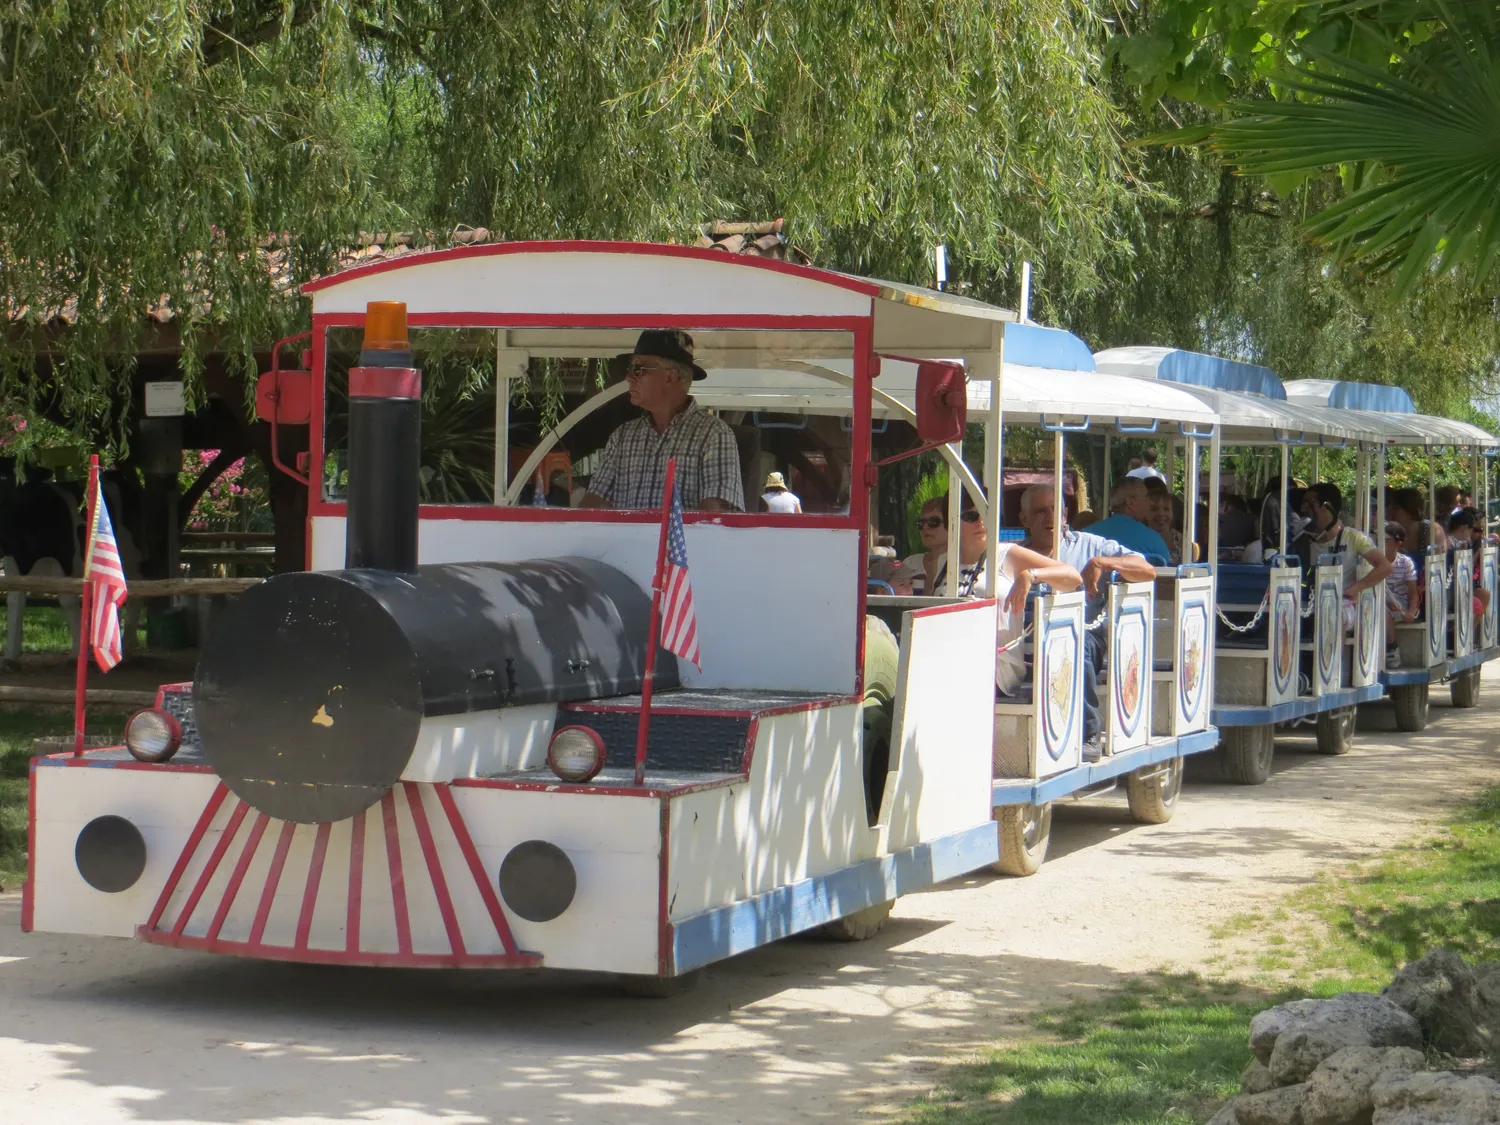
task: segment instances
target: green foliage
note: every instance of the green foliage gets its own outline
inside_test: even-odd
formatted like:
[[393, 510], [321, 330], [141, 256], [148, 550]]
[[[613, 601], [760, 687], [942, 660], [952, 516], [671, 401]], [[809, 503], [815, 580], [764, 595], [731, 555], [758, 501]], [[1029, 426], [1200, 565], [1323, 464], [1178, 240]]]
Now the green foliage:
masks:
[[1235, 986], [1207, 984], [1189, 976], [1144, 978], [1107, 997], [1037, 1014], [1033, 1021], [1042, 1035], [990, 1053], [984, 1061], [960, 1066], [927, 1099], [913, 1106], [907, 1119], [917, 1125], [967, 1125], [981, 1122], [1001, 1125], [1191, 1125], [1211, 1116], [1216, 1105], [1238, 1092], [1238, 1077], [1251, 1056], [1246, 1045], [1250, 1018], [1274, 999], [1248, 994]]
[[[1387, 59], [1375, 63], [1309, 51], [1322, 68], [1299, 67], [1282, 78], [1290, 96], [1282, 100], [1233, 103], [1231, 120], [1212, 129], [1213, 146], [1244, 171], [1270, 175], [1311, 174], [1335, 163], [1347, 167], [1349, 195], [1316, 214], [1307, 224], [1310, 235], [1347, 258], [1380, 270], [1400, 266], [1399, 286], [1406, 291], [1429, 266], [1443, 272], [1463, 267], [1477, 289], [1485, 284], [1500, 254], [1500, 53], [1500, 17], [1492, 9], [1488, 19], [1461, 19], [1441, 38], [1441, 50], [1414, 53], [1402, 73], [1391, 74]], [[1433, 0], [1430, 14], [1438, 20], [1448, 16], [1447, 5]]]
[[[7, 890], [19, 889], [26, 872], [28, 773], [34, 739], [66, 736], [72, 732], [72, 716], [64, 711], [45, 713], [22, 710], [0, 709], [0, 886]], [[89, 735], [118, 735], [123, 726], [123, 715], [90, 712], [86, 729]]]
[[[305, 315], [294, 285], [329, 268], [360, 230], [451, 230], [457, 223], [483, 224], [508, 238], [595, 237], [684, 241], [704, 219], [792, 215], [795, 239], [826, 265], [926, 281], [933, 244], [947, 243], [956, 276], [999, 293], [1020, 257], [1043, 260], [1055, 292], [1072, 295], [1097, 286], [1096, 260], [1123, 247], [1118, 219], [1150, 194], [1118, 144], [1119, 113], [1095, 80], [1104, 30], [1091, 6], [1078, 0], [959, 0], [937, 7], [915, 0], [826, 3], [529, 0], [497, 7], [486, 0], [215, 1], [129, 0], [98, 7], [34, 0], [0, 13], [0, 261], [12, 309], [31, 318], [0, 353], [0, 395], [59, 404], [76, 425], [103, 433], [118, 422], [130, 362], [145, 334], [144, 308], [163, 299], [173, 311], [193, 395], [205, 350], [224, 347], [238, 367]], [[77, 314], [54, 364], [33, 365], [54, 343], [39, 325], [59, 307]]]

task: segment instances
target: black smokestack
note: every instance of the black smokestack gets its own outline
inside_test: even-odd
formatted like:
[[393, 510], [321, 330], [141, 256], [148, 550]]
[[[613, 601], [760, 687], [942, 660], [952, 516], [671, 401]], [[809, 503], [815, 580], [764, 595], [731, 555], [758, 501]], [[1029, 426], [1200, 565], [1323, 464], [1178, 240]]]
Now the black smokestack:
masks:
[[415, 368], [408, 341], [405, 304], [397, 302], [369, 302], [360, 365], [349, 371], [349, 474], [346, 510], [346, 567], [414, 573], [417, 567], [420, 446], [421, 372]]

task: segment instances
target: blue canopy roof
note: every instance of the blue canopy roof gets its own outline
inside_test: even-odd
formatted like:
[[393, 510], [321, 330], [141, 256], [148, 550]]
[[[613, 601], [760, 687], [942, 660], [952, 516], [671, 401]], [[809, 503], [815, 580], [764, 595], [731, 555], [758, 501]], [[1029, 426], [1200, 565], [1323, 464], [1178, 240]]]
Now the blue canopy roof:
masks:
[[1030, 323], [1006, 322], [1004, 332], [1004, 363], [1055, 370], [1096, 371], [1094, 358], [1088, 347], [1081, 339], [1062, 329], [1050, 328]]
[[1100, 352], [1096, 358], [1099, 369], [1218, 390], [1252, 394], [1275, 400], [1285, 400], [1287, 396], [1280, 379], [1268, 368], [1240, 361], [1183, 350], [1155, 347], [1126, 347]]

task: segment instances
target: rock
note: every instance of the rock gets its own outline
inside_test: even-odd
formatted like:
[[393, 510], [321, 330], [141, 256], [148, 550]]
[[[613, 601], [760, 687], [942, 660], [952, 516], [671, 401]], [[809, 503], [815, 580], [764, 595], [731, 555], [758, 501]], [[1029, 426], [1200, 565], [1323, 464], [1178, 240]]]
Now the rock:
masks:
[[1233, 1107], [1234, 1119], [1239, 1125], [1303, 1125], [1301, 1106], [1307, 1090], [1307, 1084], [1302, 1083], [1283, 1087], [1256, 1094], [1242, 1094], [1229, 1103]]
[[1452, 1055], [1468, 1057], [1488, 1053], [1492, 1048], [1500, 1011], [1485, 992], [1494, 990], [1495, 978], [1487, 971], [1485, 977], [1488, 989], [1482, 988], [1474, 969], [1457, 954], [1445, 949], [1437, 949], [1404, 966], [1382, 993], [1416, 1018], [1428, 1042], [1438, 1049]]
[[1460, 1077], [1449, 1072], [1424, 1072], [1383, 1077], [1372, 1086], [1371, 1095], [1374, 1106], [1372, 1125], [1500, 1125], [1500, 1083], [1480, 1076]]
[[1238, 1099], [1232, 1098], [1222, 1106], [1218, 1112], [1210, 1119], [1207, 1125], [1241, 1125], [1235, 1110], [1235, 1103]]
[[[1326, 1000], [1311, 999], [1290, 1002], [1259, 1013], [1251, 1020], [1250, 1046], [1257, 1059], [1269, 1066], [1279, 1085], [1307, 1077], [1318, 1063], [1340, 1048], [1349, 1046], [1408, 1047], [1421, 1048], [1421, 1028], [1415, 1018], [1389, 999], [1369, 993], [1348, 992]], [[1300, 1076], [1288, 1079], [1278, 1075], [1271, 1061], [1277, 1042], [1285, 1033], [1317, 1030], [1314, 1039], [1329, 1046], [1309, 1064]], [[1298, 1053], [1305, 1060], [1317, 1052], [1307, 1048]], [[1291, 1072], [1284, 1066], [1283, 1073]]]
[[1249, 1094], [1260, 1093], [1275, 1088], [1276, 1084], [1271, 1075], [1267, 1066], [1258, 1059], [1253, 1059], [1242, 1074], [1240, 1082], [1241, 1092]]
[[1370, 1091], [1375, 1082], [1383, 1078], [1423, 1070], [1425, 1063], [1423, 1053], [1408, 1047], [1381, 1048], [1360, 1046], [1343, 1048], [1322, 1061], [1308, 1079], [1308, 1090], [1302, 1104], [1302, 1125], [1370, 1125], [1374, 1107]]

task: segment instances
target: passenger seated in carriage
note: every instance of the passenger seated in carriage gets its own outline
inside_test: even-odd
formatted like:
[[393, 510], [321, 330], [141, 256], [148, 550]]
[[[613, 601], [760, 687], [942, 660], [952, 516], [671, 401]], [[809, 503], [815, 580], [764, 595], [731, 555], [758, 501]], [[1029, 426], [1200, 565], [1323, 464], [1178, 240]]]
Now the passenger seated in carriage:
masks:
[[1164, 565], [1168, 555], [1168, 544], [1157, 531], [1147, 525], [1146, 521], [1151, 514], [1151, 503], [1146, 482], [1142, 478], [1128, 477], [1115, 485], [1110, 494], [1111, 516], [1090, 526], [1092, 533], [1117, 542], [1145, 556], [1157, 556]]
[[1386, 633], [1386, 664], [1389, 669], [1399, 667], [1399, 647], [1397, 643], [1396, 624], [1415, 622], [1420, 611], [1423, 593], [1422, 583], [1418, 580], [1416, 567], [1410, 556], [1404, 552], [1405, 530], [1399, 521], [1391, 520], [1385, 524], [1385, 554], [1393, 569], [1386, 581], [1387, 628]]
[[[1103, 600], [1099, 585], [1108, 573], [1117, 573], [1125, 582], [1153, 581], [1156, 576], [1155, 568], [1146, 558], [1114, 541], [1089, 532], [1081, 532], [1063, 526], [1059, 562], [1074, 568], [1080, 575], [1090, 600], [1086, 616], [1091, 622], [1102, 609]], [[1099, 709], [1097, 680], [1103, 666], [1103, 648], [1097, 630], [1087, 630], [1084, 635], [1084, 657], [1086, 668], [1083, 678], [1085, 761], [1097, 761], [1101, 752], [1096, 738], [1102, 730]], [[1053, 488], [1039, 483], [1027, 489], [1021, 496], [1021, 522], [1029, 534], [1023, 545], [1035, 550], [1054, 541], [1056, 515]]]
[[[999, 602], [997, 624], [997, 689], [1009, 695], [1025, 680], [1024, 657], [1018, 644], [1011, 644], [1022, 634], [1027, 597], [1034, 585], [1041, 582], [1060, 594], [1080, 589], [1084, 578], [1075, 567], [1058, 561], [1038, 551], [1011, 541], [996, 544], [996, 597]], [[955, 582], [950, 583], [946, 554], [942, 558], [933, 584], [937, 596], [982, 598], [990, 596], [986, 586], [986, 530], [970, 494], [966, 491], [961, 498], [960, 559]], [[947, 497], [942, 498], [942, 510], [947, 511]]]
[[668, 458], [677, 459], [676, 484], [684, 508], [712, 511], [744, 511], [744, 500], [741, 467], [736, 439], [730, 425], [701, 408], [690, 394], [690, 382], [706, 378], [706, 371], [694, 362], [692, 337], [683, 331], [651, 329], [640, 334], [627, 369], [630, 401], [646, 413], [619, 426], [607, 439], [601, 464], [579, 506], [585, 508], [647, 509], [661, 507]]
[[1472, 548], [1471, 563], [1473, 570], [1473, 612], [1476, 617], [1480, 617], [1487, 611], [1490, 600], [1490, 592], [1481, 585], [1480, 562], [1478, 548], [1483, 542], [1480, 513], [1472, 507], [1465, 507], [1453, 512], [1448, 519], [1448, 535], [1450, 546], [1468, 546]]
[[[1306, 541], [1308, 553], [1303, 556], [1306, 573], [1310, 573], [1319, 555], [1330, 554], [1337, 556], [1343, 569], [1343, 597], [1342, 614], [1344, 631], [1353, 632], [1357, 621], [1356, 597], [1360, 592], [1379, 583], [1392, 572], [1392, 564], [1383, 550], [1377, 548], [1371, 539], [1358, 529], [1346, 527], [1342, 521], [1342, 497], [1340, 489], [1332, 483], [1322, 481], [1306, 491], [1311, 500], [1311, 511], [1316, 533]], [[1362, 577], [1357, 574], [1362, 562], [1369, 568]]]

